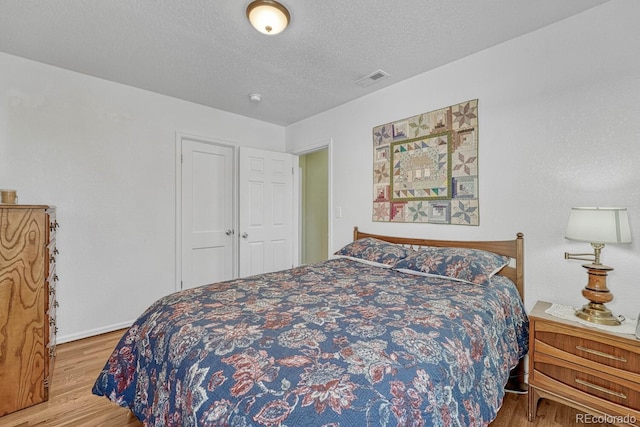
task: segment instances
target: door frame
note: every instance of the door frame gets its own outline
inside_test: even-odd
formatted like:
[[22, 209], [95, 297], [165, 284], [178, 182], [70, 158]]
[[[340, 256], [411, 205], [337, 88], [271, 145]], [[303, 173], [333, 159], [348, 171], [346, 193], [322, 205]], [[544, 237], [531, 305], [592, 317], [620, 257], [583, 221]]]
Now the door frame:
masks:
[[[330, 258], [333, 253], [333, 222], [334, 218], [333, 211], [333, 138], [328, 138], [317, 142], [299, 147], [288, 153], [298, 156], [307, 154], [324, 149], [328, 150], [327, 154], [328, 158], [328, 184], [328, 237], [327, 235], [328, 251], [327, 257]], [[301, 244], [302, 234], [301, 225], [302, 227], [300, 204], [302, 190], [300, 184], [299, 163], [294, 166], [294, 181], [293, 179], [294, 205], [293, 226], [294, 238], [293, 238], [295, 259], [299, 266], [301, 261]]]
[[[232, 217], [233, 225], [232, 229], [237, 231], [238, 221], [238, 172], [237, 167], [238, 149], [239, 145], [233, 142], [210, 138], [183, 132], [176, 132], [175, 155], [175, 198], [174, 202], [175, 208], [175, 281], [174, 285], [176, 291], [181, 290], [182, 274], [182, 144], [183, 140], [191, 140], [200, 143], [228, 147], [233, 149], [233, 184], [232, 195], [233, 199], [232, 206], [233, 210]], [[233, 253], [234, 253], [232, 270], [234, 278], [238, 276], [238, 250], [237, 239], [234, 235], [233, 244]]]

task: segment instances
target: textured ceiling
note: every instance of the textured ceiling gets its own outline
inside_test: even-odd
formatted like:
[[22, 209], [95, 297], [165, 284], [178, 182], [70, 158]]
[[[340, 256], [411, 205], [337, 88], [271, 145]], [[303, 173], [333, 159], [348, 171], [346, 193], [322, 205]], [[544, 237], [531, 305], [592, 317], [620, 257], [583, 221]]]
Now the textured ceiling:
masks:
[[[280, 125], [287, 125], [327, 110], [384, 87], [566, 18], [609, 0], [282, 0], [293, 17], [290, 27], [279, 35], [266, 36], [253, 29], [246, 19], [245, 10], [249, 0], [0, 0], [0, 51], [86, 74], [190, 101]], [[391, 76], [366, 88], [356, 85], [355, 81], [379, 69], [386, 71]], [[248, 93], [261, 93], [263, 101], [254, 104], [249, 100]]]

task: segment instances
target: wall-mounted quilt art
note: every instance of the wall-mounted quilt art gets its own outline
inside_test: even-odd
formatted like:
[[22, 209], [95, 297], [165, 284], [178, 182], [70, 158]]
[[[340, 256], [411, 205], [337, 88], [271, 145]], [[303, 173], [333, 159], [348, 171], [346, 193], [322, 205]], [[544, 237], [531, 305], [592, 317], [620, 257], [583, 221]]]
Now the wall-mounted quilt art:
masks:
[[468, 225], [479, 225], [478, 182], [478, 100], [476, 99], [430, 112], [378, 126], [373, 129], [374, 156], [374, 185], [373, 222], [411, 222]]

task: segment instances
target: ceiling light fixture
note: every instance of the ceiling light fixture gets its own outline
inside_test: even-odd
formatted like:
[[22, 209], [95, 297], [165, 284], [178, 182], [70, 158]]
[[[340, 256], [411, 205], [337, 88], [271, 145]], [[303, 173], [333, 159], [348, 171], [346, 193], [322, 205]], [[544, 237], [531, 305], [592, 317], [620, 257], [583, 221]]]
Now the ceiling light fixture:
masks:
[[290, 19], [290, 15], [286, 7], [276, 1], [270, 0], [255, 0], [248, 5], [246, 12], [248, 18], [253, 27], [264, 34], [272, 35], [280, 33], [288, 26]]
[[250, 96], [249, 97], [250, 101], [255, 102], [257, 102], [256, 103], [261, 101], [261, 95], [257, 93], [252, 93], [248, 95]]

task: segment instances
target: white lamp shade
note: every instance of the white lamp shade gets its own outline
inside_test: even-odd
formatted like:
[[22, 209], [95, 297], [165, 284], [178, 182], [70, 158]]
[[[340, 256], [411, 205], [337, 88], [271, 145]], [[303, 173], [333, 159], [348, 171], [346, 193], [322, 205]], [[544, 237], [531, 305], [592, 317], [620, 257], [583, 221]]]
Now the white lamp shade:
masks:
[[247, 16], [253, 27], [264, 34], [273, 35], [282, 32], [288, 25], [290, 17], [289, 13], [285, 7], [276, 1], [264, 0], [256, 0], [249, 5], [247, 9]]
[[593, 243], [631, 243], [631, 236], [627, 212], [627, 208], [589, 207], [574, 207], [571, 211], [565, 236], [567, 239]]

